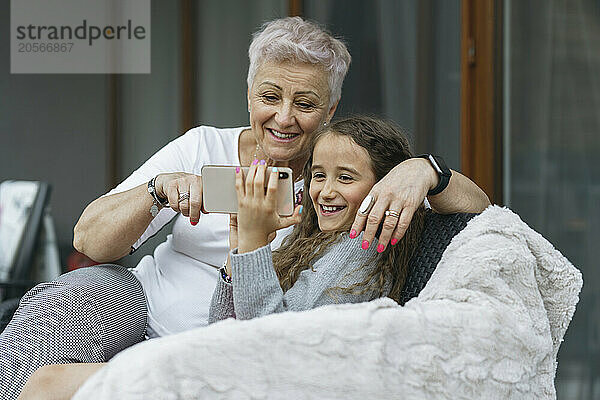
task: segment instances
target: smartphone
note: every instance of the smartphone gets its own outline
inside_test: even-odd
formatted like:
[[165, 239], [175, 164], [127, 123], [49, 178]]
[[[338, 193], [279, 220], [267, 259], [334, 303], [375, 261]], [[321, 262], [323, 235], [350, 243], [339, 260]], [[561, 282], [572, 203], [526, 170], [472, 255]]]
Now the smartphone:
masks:
[[[235, 186], [235, 174], [236, 166], [212, 165], [206, 165], [201, 168], [203, 195], [203, 208], [206, 212], [221, 213], [237, 213], [237, 208], [238, 204]], [[293, 214], [294, 210], [294, 190], [292, 172], [291, 168], [283, 167], [278, 167], [278, 173], [277, 206], [278, 214], [282, 216], [289, 216]], [[268, 167], [265, 183], [265, 189], [271, 174], [272, 167]], [[249, 167], [241, 167], [246, 177]]]

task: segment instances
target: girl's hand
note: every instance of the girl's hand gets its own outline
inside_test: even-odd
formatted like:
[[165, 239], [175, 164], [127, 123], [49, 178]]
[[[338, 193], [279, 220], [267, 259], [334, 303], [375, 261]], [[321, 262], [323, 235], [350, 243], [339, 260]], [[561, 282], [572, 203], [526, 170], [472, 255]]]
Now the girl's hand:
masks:
[[[229, 249], [230, 251], [238, 247], [238, 231], [237, 214], [230, 214], [229, 225]], [[226, 264], [226, 271], [229, 276], [232, 274], [231, 270], [230, 253], [228, 252]]]
[[[238, 247], [238, 231], [237, 214], [230, 214], [229, 231], [229, 249], [230, 251]], [[271, 232], [268, 237], [268, 243], [272, 242], [276, 236], [276, 232]]]
[[[238, 231], [237, 214], [230, 214], [229, 231], [229, 249], [230, 251], [238, 247]], [[231, 276], [230, 257], [229, 252], [228, 254], [226, 264], [226, 268], [227, 274]], [[269, 243], [273, 241], [276, 236], [276, 232], [272, 232], [267, 239]]]
[[236, 169], [236, 189], [238, 200], [237, 231], [238, 235], [237, 242], [239, 254], [252, 251], [269, 243], [270, 235], [278, 230], [300, 222], [300, 207], [296, 207], [292, 216], [286, 217], [279, 216], [277, 212], [277, 198], [278, 176], [277, 168], [272, 168], [268, 178], [268, 184], [265, 190], [265, 182], [267, 171], [265, 164], [253, 164], [250, 168], [246, 177], [241, 169]]
[[230, 251], [238, 247], [238, 228], [237, 215], [235, 214], [230, 214], [229, 227], [229, 249]]

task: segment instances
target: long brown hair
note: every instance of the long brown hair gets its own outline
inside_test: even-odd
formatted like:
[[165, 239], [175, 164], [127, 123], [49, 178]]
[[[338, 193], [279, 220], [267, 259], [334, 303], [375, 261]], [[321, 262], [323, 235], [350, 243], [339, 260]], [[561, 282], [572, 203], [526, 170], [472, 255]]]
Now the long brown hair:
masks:
[[[310, 145], [310, 157], [303, 170], [304, 188], [302, 218], [278, 250], [273, 253], [273, 262], [283, 290], [287, 291], [294, 285], [301, 271], [312, 268], [312, 262], [317, 259], [333, 244], [340, 240], [344, 230], [333, 232], [323, 232], [319, 229], [317, 215], [308, 193], [311, 180], [312, 154], [315, 146], [320, 139], [331, 134], [348, 137], [368, 152], [370, 160], [370, 167], [379, 182], [390, 170], [401, 162], [412, 157], [408, 139], [401, 129], [391, 122], [368, 116], [352, 116], [337, 121], [313, 134]], [[364, 281], [345, 288], [335, 288], [347, 293], [358, 293], [373, 292], [373, 298], [387, 295], [398, 302], [406, 278], [408, 263], [420, 239], [424, 220], [424, 209], [422, 205], [415, 213], [411, 223], [403, 238], [395, 246], [388, 246], [383, 253], [375, 255], [375, 263], [375, 267]]]

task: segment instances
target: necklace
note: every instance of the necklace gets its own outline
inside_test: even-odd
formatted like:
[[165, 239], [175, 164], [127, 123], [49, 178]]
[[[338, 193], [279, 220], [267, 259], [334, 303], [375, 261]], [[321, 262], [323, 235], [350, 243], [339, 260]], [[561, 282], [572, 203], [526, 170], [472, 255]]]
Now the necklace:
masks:
[[265, 155], [264, 158], [260, 158], [263, 159], [264, 159], [266, 163], [266, 166], [272, 166], [275, 164], [274, 160], [272, 160], [260, 146], [257, 142], [253, 156], [253, 159], [257, 160], [259, 159], [258, 156], [259, 150]]
[[[265, 153], [266, 164], [267, 166], [271, 166], [275, 164], [275, 162], [269, 157], [266, 154], [262, 149], [258, 143], [257, 142], [253, 156], [253, 160], [258, 160], [258, 153], [260, 149], [264, 155]], [[302, 174], [299, 174], [296, 178], [295, 176], [294, 182], [299, 182], [302, 178]]]
[[[259, 145], [257, 142], [253, 156], [254, 161], [255, 160], [258, 160], [258, 154], [259, 150], [262, 150]], [[270, 161], [271, 161], [269, 157], [267, 156], [265, 161], [266, 161], [268, 167], [270, 165]], [[264, 151], [263, 152], [264, 154]]]

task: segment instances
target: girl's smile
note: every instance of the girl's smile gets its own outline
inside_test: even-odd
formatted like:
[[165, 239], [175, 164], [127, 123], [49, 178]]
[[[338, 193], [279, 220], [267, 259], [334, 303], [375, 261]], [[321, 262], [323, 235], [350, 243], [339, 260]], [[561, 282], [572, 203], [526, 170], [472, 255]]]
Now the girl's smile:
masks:
[[376, 179], [371, 167], [371, 163], [369, 155], [365, 149], [357, 144], [348, 136], [342, 136], [334, 132], [324, 135], [316, 144], [313, 153], [313, 161], [311, 169], [311, 177], [309, 193], [318, 218], [319, 228], [323, 231], [343, 230], [351, 226], [361, 202], [375, 183]]

